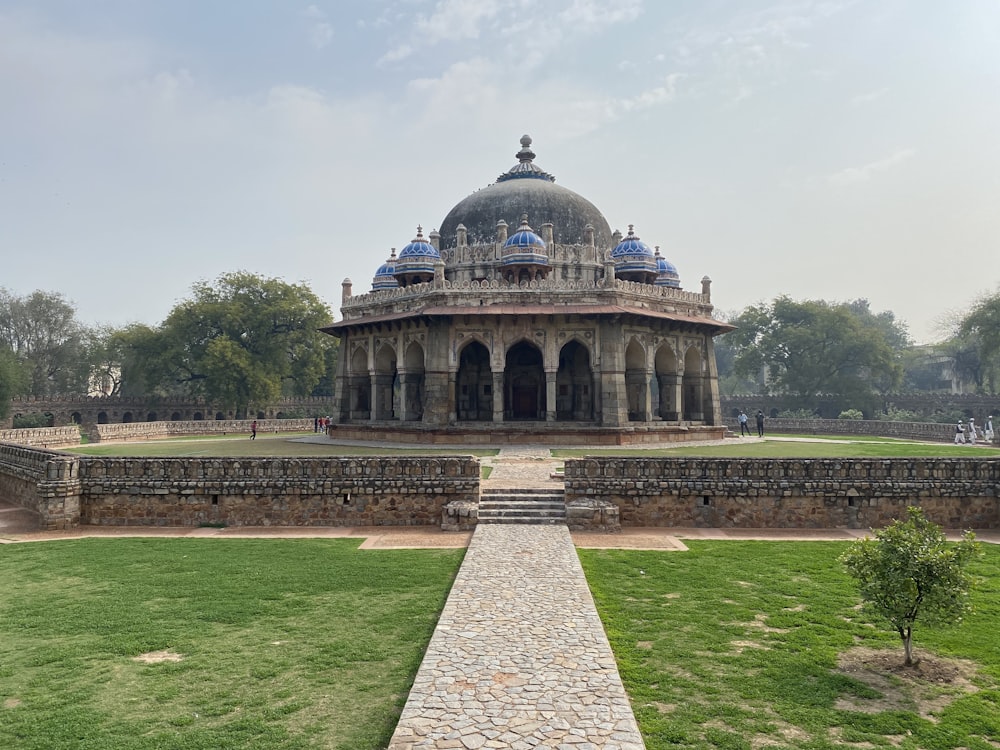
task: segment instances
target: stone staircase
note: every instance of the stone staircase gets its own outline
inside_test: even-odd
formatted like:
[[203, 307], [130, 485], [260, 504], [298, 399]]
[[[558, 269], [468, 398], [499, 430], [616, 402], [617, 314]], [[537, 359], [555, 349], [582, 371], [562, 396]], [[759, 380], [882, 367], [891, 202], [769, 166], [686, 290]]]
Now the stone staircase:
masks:
[[481, 491], [478, 513], [478, 523], [483, 524], [566, 524], [566, 509], [563, 489], [518, 489], [484, 488]]

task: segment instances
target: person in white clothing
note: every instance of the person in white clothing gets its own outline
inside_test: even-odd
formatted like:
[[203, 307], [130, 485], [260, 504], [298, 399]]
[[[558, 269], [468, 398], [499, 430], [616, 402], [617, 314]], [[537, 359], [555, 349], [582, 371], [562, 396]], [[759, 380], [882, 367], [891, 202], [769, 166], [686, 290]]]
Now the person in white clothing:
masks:
[[970, 417], [968, 422], [968, 426], [966, 438], [969, 444], [976, 444], [977, 433], [974, 421], [974, 418]]
[[955, 444], [962, 444], [965, 442], [964, 437], [964, 425], [960, 420], [957, 424], [955, 434], [955, 438], [954, 440]]
[[988, 443], [992, 443], [994, 438], [993, 419], [992, 415], [989, 415], [985, 424], [984, 431], [984, 438]]

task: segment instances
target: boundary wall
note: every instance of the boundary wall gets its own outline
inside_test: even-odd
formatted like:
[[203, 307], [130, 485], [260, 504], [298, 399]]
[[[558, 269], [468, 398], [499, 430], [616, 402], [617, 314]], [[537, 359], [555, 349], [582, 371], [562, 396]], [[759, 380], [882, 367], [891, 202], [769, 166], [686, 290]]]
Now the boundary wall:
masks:
[[576, 507], [593, 511], [594, 525], [601, 525], [599, 518], [612, 520], [602, 526], [614, 531], [615, 515], [621, 527], [796, 528], [877, 528], [903, 516], [908, 505], [920, 506], [931, 521], [947, 529], [1000, 528], [998, 497], [1000, 486], [1000, 459], [742, 459], [590, 457], [565, 461], [565, 497], [569, 516]]
[[479, 460], [471, 456], [304, 458], [119, 458], [78, 456], [0, 443], [0, 497], [39, 513], [39, 529], [64, 529], [87, 525], [112, 526], [326, 526], [439, 525], [448, 502], [478, 502], [480, 469]]
[[[782, 433], [824, 435], [863, 435], [940, 442], [954, 442], [956, 425], [951, 423], [901, 422], [873, 420], [823, 419], [801, 419], [769, 418], [765, 421], [765, 433]], [[748, 424], [755, 435], [756, 433], [755, 415], [748, 412]], [[736, 426], [736, 432], [739, 428], [735, 419], [730, 419]]]
[[62, 427], [11, 429], [0, 430], [0, 443], [12, 443], [20, 445], [47, 448], [59, 448], [79, 445], [81, 441], [80, 428], [75, 425]]
[[74, 528], [79, 525], [81, 489], [78, 473], [80, 461], [77, 457], [54, 451], [0, 442], [0, 499], [12, 502], [37, 514], [40, 529], [63, 529]]
[[[253, 419], [246, 420], [196, 420], [93, 424], [85, 426], [85, 433], [92, 442], [118, 442], [141, 441], [182, 436], [233, 434], [249, 437]], [[313, 431], [315, 420], [311, 419], [257, 419], [258, 434], [267, 433]]]
[[[62, 529], [85, 525], [126, 526], [344, 526], [448, 524], [449, 509], [478, 506], [480, 487], [480, 462], [471, 456], [303, 458], [118, 458], [77, 456], [19, 445], [0, 444], [0, 497], [37, 513], [41, 529]], [[571, 528], [614, 531], [629, 527], [786, 528], [876, 528], [902, 516], [909, 505], [921, 506], [931, 521], [947, 529], [1000, 528], [1000, 459], [739, 459], [590, 457], [565, 461], [565, 497]]]

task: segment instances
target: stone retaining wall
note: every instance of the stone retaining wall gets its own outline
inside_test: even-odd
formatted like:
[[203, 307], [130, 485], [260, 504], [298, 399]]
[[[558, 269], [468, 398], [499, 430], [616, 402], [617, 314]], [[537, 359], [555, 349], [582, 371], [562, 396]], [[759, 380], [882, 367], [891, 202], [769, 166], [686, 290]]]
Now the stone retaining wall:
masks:
[[17, 444], [23, 446], [29, 446], [45, 448], [59, 448], [79, 445], [81, 441], [79, 426], [74, 425], [62, 427], [12, 429], [0, 430], [0, 442]]
[[0, 443], [0, 498], [39, 513], [39, 529], [72, 528], [82, 524], [116, 526], [196, 526], [200, 525], [307, 526], [440, 525], [444, 506], [451, 501], [478, 502], [480, 469], [478, 460], [470, 456], [307, 458], [133, 458], [83, 457]]
[[478, 499], [479, 461], [468, 456], [394, 458], [381, 456], [341, 458], [82, 458], [79, 472], [82, 486], [81, 522], [93, 525], [195, 526], [199, 525], [254, 526], [325, 526], [440, 525], [443, 506], [451, 501]]
[[[189, 421], [169, 421], [99, 424], [87, 425], [86, 432], [91, 442], [119, 442], [140, 441], [180, 436], [229, 434], [249, 436], [252, 420], [193, 420]], [[314, 419], [268, 420], [257, 420], [259, 434], [270, 433], [312, 431], [314, 427]]]
[[80, 510], [80, 485], [78, 475], [79, 459], [62, 453], [0, 442], [0, 499], [12, 502], [37, 514], [39, 529], [59, 529], [74, 528], [79, 524]]
[[[765, 421], [765, 434], [774, 433], [783, 433], [821, 435], [864, 435], [936, 442], [953, 442], [956, 428], [956, 424], [926, 423], [837, 419], [794, 419], [772, 418]], [[748, 414], [751, 431], [756, 435], [756, 428], [753, 414]], [[734, 418], [730, 420], [735, 426], [734, 432], [739, 432], [739, 427]], [[982, 436], [977, 442], [983, 442]], [[1000, 437], [995, 435], [995, 441]]]
[[931, 521], [949, 529], [999, 528], [998, 489], [1000, 482], [1000, 459], [773, 459], [617, 458], [590, 457], [565, 462], [565, 493], [568, 508], [581, 503], [608, 503], [617, 506], [622, 527], [797, 528], [876, 528], [902, 516], [909, 505], [920, 505]]

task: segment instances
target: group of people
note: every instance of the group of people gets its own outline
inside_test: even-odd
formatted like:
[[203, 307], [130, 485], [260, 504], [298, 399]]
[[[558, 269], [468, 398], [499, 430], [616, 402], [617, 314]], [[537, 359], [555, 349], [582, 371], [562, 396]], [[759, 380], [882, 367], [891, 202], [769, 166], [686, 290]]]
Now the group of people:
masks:
[[[748, 417], [744, 410], [740, 410], [739, 414], [737, 419], [740, 425], [740, 436], [747, 435], [752, 437], [752, 433], [748, 425]], [[765, 418], [762, 410], [758, 410], [756, 417], [756, 424], [758, 437], [764, 437], [764, 424]]]
[[318, 417], [318, 416], [314, 418], [314, 432], [318, 433], [321, 432], [325, 432], [326, 428], [331, 422], [331, 417]]
[[957, 423], [955, 435], [955, 444], [976, 444], [977, 438], [982, 437], [988, 443], [992, 443], [994, 438], [993, 417], [989, 415], [982, 430], [976, 426], [974, 418], [970, 417], [967, 424], [961, 420]]

